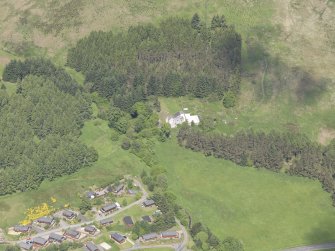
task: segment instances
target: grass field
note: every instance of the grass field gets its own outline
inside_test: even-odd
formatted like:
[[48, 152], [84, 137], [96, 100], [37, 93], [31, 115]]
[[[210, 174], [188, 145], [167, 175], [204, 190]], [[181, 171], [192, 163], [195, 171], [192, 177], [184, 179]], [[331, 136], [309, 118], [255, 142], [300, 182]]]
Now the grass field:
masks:
[[167, 170], [171, 189], [177, 196], [181, 205], [190, 211], [194, 222], [200, 221], [206, 224], [221, 238], [232, 236], [239, 238], [243, 241], [247, 251], [260, 251], [279, 250], [286, 247], [334, 241], [335, 225], [335, 210], [332, 206], [330, 195], [323, 191], [319, 182], [297, 177], [292, 177], [263, 170], [239, 167], [228, 161], [205, 157], [200, 154], [176, 146], [176, 142], [172, 140], [163, 144], [157, 144], [157, 155], [160, 162]]
[[43, 182], [39, 189], [37, 190], [0, 197], [0, 227], [7, 227], [17, 223], [24, 218], [24, 213], [27, 208], [38, 205], [43, 202], [50, 202], [50, 197], [55, 197], [58, 201], [52, 206], [57, 207], [61, 207], [66, 204], [70, 203], [70, 205], [77, 206], [80, 202], [80, 197], [91, 185], [102, 185], [107, 184], [112, 181], [116, 176], [130, 173], [136, 175], [146, 166], [134, 156], [122, 150], [117, 143], [111, 141], [109, 136], [110, 130], [105, 121], [96, 120], [87, 122], [83, 129], [82, 139], [87, 145], [94, 146], [99, 154], [99, 160], [93, 166], [85, 168], [74, 174], [64, 177], [59, 178], [52, 182], [48, 181]]

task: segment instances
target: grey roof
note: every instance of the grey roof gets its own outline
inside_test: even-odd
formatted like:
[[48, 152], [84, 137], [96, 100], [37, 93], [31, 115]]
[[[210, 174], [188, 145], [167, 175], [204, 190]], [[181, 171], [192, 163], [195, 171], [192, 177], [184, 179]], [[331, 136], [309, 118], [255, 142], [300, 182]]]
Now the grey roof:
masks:
[[113, 222], [112, 218], [106, 218], [108, 219], [104, 219], [99, 222], [103, 225], [108, 224], [114, 223]]
[[142, 238], [147, 241], [148, 240], [157, 239], [159, 237], [158, 234], [154, 233], [150, 233], [150, 234], [143, 235]]
[[111, 236], [113, 239], [120, 243], [126, 240], [126, 237], [121, 235], [122, 234], [116, 233], [112, 233]]
[[119, 184], [119, 185], [115, 187], [113, 192], [117, 193], [121, 191], [124, 187], [124, 184]]
[[67, 229], [65, 232], [65, 234], [75, 238], [79, 236], [77, 235], [79, 235], [81, 234], [77, 231], [73, 229]]
[[39, 245], [44, 246], [47, 242], [47, 240], [41, 237], [37, 237], [33, 239], [33, 243], [35, 243]]
[[92, 242], [88, 242], [86, 245], [87, 249], [91, 251], [95, 251], [99, 250], [97, 246]]
[[32, 249], [33, 245], [32, 243], [21, 242], [20, 244], [19, 242], [19, 247], [23, 249], [28, 250]]
[[128, 225], [133, 225], [134, 223], [131, 217], [129, 216], [125, 216], [123, 219], [124, 223]]
[[90, 226], [86, 226], [84, 229], [84, 231], [89, 232], [96, 232], [97, 230], [95, 226], [91, 225]]
[[177, 232], [175, 231], [165, 231], [167, 232], [162, 232], [161, 234], [163, 238], [166, 237], [175, 237], [179, 236]]
[[90, 198], [91, 198], [91, 197], [96, 195], [96, 193], [92, 191], [88, 191], [86, 194], [87, 197]]
[[19, 232], [25, 232], [29, 231], [31, 227], [29, 226], [20, 225], [16, 225], [14, 228], [14, 231]]
[[143, 205], [147, 207], [150, 206], [154, 205], [155, 204], [154, 200], [150, 199], [145, 201], [144, 200]]
[[102, 211], [107, 212], [113, 210], [114, 210], [118, 207], [117, 206], [114, 202], [113, 204], [103, 206], [101, 209]]
[[77, 215], [73, 212], [69, 210], [64, 210], [63, 212], [63, 216], [68, 217], [66, 218], [71, 218], [76, 216]]
[[48, 224], [52, 224], [54, 220], [54, 218], [52, 217], [44, 216], [42, 217], [36, 220], [38, 221], [36, 222]]
[[59, 242], [61, 242], [65, 239], [64, 236], [54, 233], [52, 233], [49, 235], [49, 239], [51, 239], [55, 240]]
[[148, 222], [152, 222], [151, 218], [147, 215], [143, 216], [142, 215], [142, 220]]
[[172, 117], [172, 118], [176, 118], [180, 116], [182, 113], [183, 112], [179, 112], [175, 113]]

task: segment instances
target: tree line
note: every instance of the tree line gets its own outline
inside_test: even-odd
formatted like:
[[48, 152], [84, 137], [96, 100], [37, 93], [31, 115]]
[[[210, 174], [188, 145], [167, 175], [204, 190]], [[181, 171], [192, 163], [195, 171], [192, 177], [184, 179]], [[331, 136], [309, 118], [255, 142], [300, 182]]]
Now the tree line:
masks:
[[18, 83], [17, 92], [9, 97], [5, 88], [0, 90], [0, 171], [0, 195], [37, 188], [44, 179], [52, 180], [57, 177], [72, 173], [85, 166], [90, 165], [97, 160], [97, 152], [79, 141], [80, 130], [84, 123], [91, 115], [91, 101], [88, 95], [79, 91], [73, 95], [59, 87], [58, 82], [53, 82], [53, 76], [49, 79], [44, 76], [35, 76], [29, 75]]
[[184, 126], [179, 130], [178, 137], [178, 141], [180, 145], [190, 149], [204, 153], [207, 156], [212, 156], [229, 160], [241, 166], [253, 166], [257, 168], [265, 168], [272, 171], [278, 172], [282, 170], [291, 175], [306, 177], [319, 180], [326, 191], [331, 193], [335, 205], [335, 139], [329, 145], [324, 147], [308, 139], [305, 135], [292, 133], [286, 133], [272, 132], [268, 134], [250, 131], [244, 132], [240, 132], [233, 136], [229, 136], [213, 133], [206, 133], [192, 127]]
[[19, 60], [12, 60], [5, 66], [2, 78], [6, 81], [14, 83], [23, 80], [26, 76], [31, 75], [47, 77], [49, 79], [53, 81], [53, 82], [61, 91], [75, 95], [80, 88], [77, 82], [73, 80], [69, 74], [61, 67], [56, 67], [50, 60], [41, 58], [35, 58], [31, 59], [27, 59], [23, 61]]
[[86, 87], [92, 91], [96, 91], [104, 97], [111, 98], [115, 106], [127, 111], [137, 102], [146, 100], [148, 96], [176, 96], [191, 95], [201, 98], [213, 95], [222, 98], [227, 92], [229, 97], [235, 98], [239, 90], [240, 80], [241, 50], [241, 37], [232, 26], [228, 25], [223, 16], [214, 16], [211, 27], [207, 27], [201, 21], [199, 16], [195, 15], [191, 21], [183, 18], [170, 18], [161, 22], [156, 26], [149, 24], [130, 27], [127, 32], [116, 33], [110, 32], [93, 32], [87, 37], [82, 39], [72, 48], [68, 52], [67, 65], [84, 74]]

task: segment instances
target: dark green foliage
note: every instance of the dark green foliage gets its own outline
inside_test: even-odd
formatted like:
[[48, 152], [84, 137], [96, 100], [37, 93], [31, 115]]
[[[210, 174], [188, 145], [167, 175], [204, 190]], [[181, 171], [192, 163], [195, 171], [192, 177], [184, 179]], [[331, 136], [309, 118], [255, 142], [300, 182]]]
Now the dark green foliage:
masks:
[[201, 23], [199, 15], [196, 13], [195, 13], [192, 18], [191, 23], [192, 28], [199, 31], [201, 28]]
[[328, 147], [323, 147], [310, 141], [306, 136], [292, 133], [284, 134], [273, 132], [269, 134], [249, 132], [241, 132], [232, 137], [214, 134], [208, 134], [189, 127], [184, 126], [179, 130], [178, 139], [180, 144], [195, 151], [201, 151], [207, 156], [213, 155], [218, 158], [223, 158], [244, 166], [251, 165], [257, 168], [265, 168], [276, 172], [280, 171], [284, 163], [287, 165], [286, 172], [291, 175], [302, 176], [317, 179], [321, 182], [324, 189], [333, 194], [335, 191], [335, 182], [333, 178], [335, 175], [335, 145], [333, 141]]
[[225, 108], [231, 108], [235, 106], [237, 97], [236, 98], [236, 94], [231, 91], [229, 91], [225, 93], [223, 99], [223, 104]]
[[215, 29], [219, 28], [223, 29], [228, 27], [227, 26], [226, 21], [224, 16], [215, 15], [212, 19], [211, 24], [211, 29]]
[[0, 96], [2, 107], [0, 107], [0, 128], [1, 132], [0, 149], [0, 195], [37, 188], [41, 182], [45, 179], [51, 180], [57, 177], [75, 172], [80, 168], [88, 165], [97, 160], [97, 154], [95, 150], [87, 147], [79, 141], [78, 136], [85, 119], [89, 118], [91, 114], [90, 103], [89, 99], [79, 93], [74, 96], [63, 92], [58, 89], [54, 82], [41, 77], [29, 76], [22, 81], [21, 90], [9, 98], [3, 95]]
[[225, 29], [209, 29], [201, 25], [200, 18], [196, 13], [191, 21], [179, 18], [170, 18], [160, 23], [157, 27], [152, 25], [140, 25], [129, 28], [128, 32], [117, 34], [110, 32], [93, 32], [87, 37], [78, 41], [77, 45], [68, 52], [67, 64], [75, 69], [84, 73], [86, 78], [85, 83], [92, 91], [96, 91], [104, 97], [112, 98], [114, 106], [128, 112], [136, 102], [147, 100], [149, 96], [155, 95], [172, 96], [180, 96], [191, 94], [197, 97], [205, 97], [213, 93], [222, 97], [223, 93], [232, 88], [229, 80], [231, 75], [239, 74], [241, 59], [241, 36], [231, 27], [227, 28], [223, 17], [216, 17], [215, 25]]
[[67, 241], [57, 245], [59, 244], [52, 244], [45, 248], [39, 249], [42, 251], [65, 251], [79, 249], [83, 247], [83, 243], [79, 242], [71, 242]]
[[85, 214], [88, 211], [92, 209], [92, 207], [91, 203], [89, 199], [85, 197], [83, 197], [82, 199], [81, 197], [81, 202], [79, 206], [79, 207], [81, 214]]
[[14, 82], [20, 81], [28, 75], [33, 75], [46, 77], [53, 81], [56, 86], [62, 91], [73, 95], [76, 94], [79, 89], [79, 86], [64, 69], [56, 67], [50, 60], [42, 59], [27, 59], [29, 60], [22, 61], [12, 60], [5, 68], [3, 74], [3, 81]]
[[131, 146], [131, 144], [129, 140], [127, 139], [125, 139], [122, 143], [121, 145], [122, 149], [127, 150], [129, 150]]
[[237, 239], [233, 237], [227, 237], [223, 242], [224, 251], [244, 251], [244, 248], [242, 242]]

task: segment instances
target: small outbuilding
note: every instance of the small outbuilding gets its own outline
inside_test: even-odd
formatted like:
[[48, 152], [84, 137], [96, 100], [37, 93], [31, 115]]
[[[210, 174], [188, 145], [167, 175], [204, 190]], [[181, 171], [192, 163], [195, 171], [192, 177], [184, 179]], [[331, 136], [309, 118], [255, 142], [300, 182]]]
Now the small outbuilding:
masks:
[[179, 238], [179, 233], [175, 231], [165, 231], [167, 232], [162, 232], [161, 235], [162, 238], [167, 239], [174, 239]]
[[41, 237], [37, 237], [33, 239], [33, 243], [35, 246], [42, 247], [46, 245], [48, 241], [48, 240]]
[[37, 222], [42, 224], [51, 225], [55, 222], [54, 218], [52, 217], [44, 216], [42, 217], [37, 219]]
[[145, 201], [144, 200], [143, 205], [146, 207], [150, 207], [155, 205], [155, 204], [154, 200], [150, 199]]
[[19, 247], [24, 250], [31, 250], [33, 247], [33, 243], [31, 242], [21, 242], [20, 244], [19, 242]]
[[100, 221], [100, 224], [104, 226], [105, 226], [109, 225], [113, 223], [113, 219], [111, 218], [106, 218], [108, 219], [104, 219]]
[[14, 227], [14, 231], [16, 232], [25, 233], [30, 231], [31, 230], [31, 226], [29, 225], [17, 225], [15, 226]]
[[111, 238], [117, 242], [117, 243], [121, 244], [125, 242], [126, 240], [126, 236], [124, 236], [118, 233], [112, 233], [111, 236]]
[[124, 222], [126, 226], [131, 227], [135, 224], [134, 223], [131, 217], [130, 216], [126, 216], [123, 218], [123, 222]]
[[72, 211], [68, 210], [64, 210], [62, 214], [62, 215], [68, 219], [72, 219], [76, 217], [77, 216], [76, 213], [75, 213]]
[[84, 229], [84, 231], [92, 235], [94, 235], [96, 233], [97, 229], [95, 226], [91, 225], [90, 226], [86, 226]]
[[51, 233], [49, 236], [49, 242], [53, 242], [62, 243], [65, 239], [66, 241], [66, 237], [55, 233]]
[[67, 229], [64, 234], [66, 236], [73, 239], [79, 239], [80, 237], [80, 232], [76, 231], [78, 230], [71, 229]]
[[118, 207], [117, 206], [114, 202], [113, 204], [106, 205], [102, 207], [100, 211], [103, 213], [106, 213], [111, 212], [115, 210], [117, 210]]
[[91, 251], [100, 251], [98, 247], [92, 242], [87, 242], [89, 243], [85, 243], [87, 244], [85, 245], [88, 250]]
[[145, 222], [151, 223], [152, 222], [152, 218], [151, 220], [150, 216], [146, 215], [144, 216], [142, 216], [142, 220]]
[[160, 236], [156, 233], [151, 233], [149, 234], [144, 235], [140, 238], [142, 238], [142, 242], [143, 240], [144, 242], [157, 240], [159, 237]]

